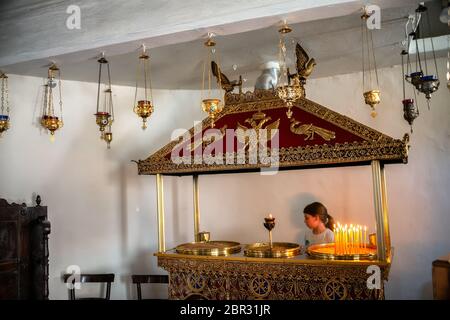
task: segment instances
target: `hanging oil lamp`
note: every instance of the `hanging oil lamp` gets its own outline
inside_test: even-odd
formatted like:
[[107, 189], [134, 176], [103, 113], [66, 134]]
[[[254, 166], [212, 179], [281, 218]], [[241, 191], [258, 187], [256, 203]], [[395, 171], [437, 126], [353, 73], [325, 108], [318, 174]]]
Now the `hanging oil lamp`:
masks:
[[[135, 93], [135, 98], [133, 111], [142, 119], [142, 128], [144, 131], [147, 127], [147, 120], [151, 115], [154, 111], [153, 99], [151, 82], [150, 71], [150, 66], [149, 55], [147, 54], [145, 45], [142, 45], [142, 52], [139, 57], [139, 61], [137, 73]], [[143, 83], [144, 87], [143, 94], [143, 98], [141, 99], [138, 92], [140, 76], [141, 74], [143, 77]]]
[[[41, 119], [41, 124], [50, 134], [50, 141], [53, 142], [55, 138], [55, 133], [58, 129], [62, 128], [64, 123], [63, 121], [62, 104], [61, 74], [60, 70], [55, 63], [52, 63], [48, 70], [48, 76], [46, 84], [44, 85], [45, 89], [44, 94], [44, 102]], [[59, 100], [60, 112], [59, 116], [55, 113], [53, 91], [58, 86]]]
[[[401, 54], [402, 62], [402, 74], [403, 94], [403, 98], [402, 102], [403, 106], [403, 116], [410, 126], [411, 130], [411, 133], [413, 133], [413, 123], [415, 119], [419, 116], [419, 109], [415, 102], [417, 100], [415, 88], [413, 86], [414, 95], [415, 99], [410, 98], [406, 98], [406, 89], [405, 82], [408, 76], [408, 70], [405, 74], [404, 61], [404, 57], [408, 55], [408, 53], [406, 50], [402, 50]], [[407, 58], [407, 70], [411, 69], [410, 68], [410, 62]]]
[[[112, 133], [111, 129], [114, 119], [113, 103], [112, 98], [111, 77], [109, 61], [105, 57], [103, 52], [98, 60], [99, 66], [98, 88], [97, 97], [97, 107], [95, 115], [96, 119], [96, 124], [99, 126], [99, 130], [101, 134], [100, 138], [106, 141], [108, 149], [110, 149], [110, 144], [112, 140]], [[107, 80], [102, 80], [102, 71], [105, 66], [107, 74]]]
[[286, 24], [286, 20], [280, 29], [278, 30], [279, 34], [279, 47], [278, 56], [281, 72], [280, 78], [276, 90], [277, 96], [283, 101], [288, 109], [287, 113], [286, 111], [287, 118], [291, 118], [293, 113], [291, 109], [294, 103], [304, 95], [304, 91], [303, 87], [300, 83], [300, 80], [298, 76], [294, 76], [291, 84], [291, 80], [287, 66], [286, 59], [287, 52], [285, 39], [285, 35], [291, 32], [293, 30]]
[[446, 73], [447, 87], [450, 91], [450, 35], [447, 35], [447, 41], [448, 47], [447, 56], [446, 69]]
[[362, 56], [363, 78], [363, 95], [365, 103], [371, 107], [371, 115], [374, 119], [377, 115], [377, 112], [375, 108], [380, 102], [380, 94], [378, 76], [373, 42], [372, 31], [367, 26], [367, 19], [371, 16], [367, 11], [366, 7], [364, 7], [361, 17], [362, 45]]
[[8, 88], [8, 79], [7, 75], [0, 71], [1, 91], [1, 97], [0, 120], [0, 137], [2, 136], [3, 132], [6, 132], [10, 127], [10, 109], [9, 105]]
[[[438, 90], [440, 84], [433, 40], [431, 36], [431, 30], [429, 14], [426, 6], [420, 3], [418, 7], [415, 11], [415, 20], [417, 22], [413, 30], [409, 35], [414, 42], [415, 43], [416, 69], [410, 73], [407, 79], [418, 91], [424, 94], [427, 100], [428, 108], [430, 107], [430, 100], [433, 93]], [[434, 65], [434, 74], [431, 67], [428, 67], [425, 41], [425, 37], [429, 37], [432, 53]], [[422, 39], [422, 48], [419, 48], [419, 40]]]
[[[210, 119], [210, 125], [213, 129], [215, 125], [215, 120], [218, 114], [223, 110], [224, 106], [223, 104], [224, 98], [217, 95], [213, 95], [212, 90], [211, 84], [212, 70], [212, 61], [217, 61], [217, 64], [220, 68], [220, 63], [219, 56], [216, 52], [216, 43], [213, 39], [213, 34], [208, 32], [208, 39], [204, 44], [206, 48], [206, 56], [203, 62], [202, 87], [201, 96], [202, 100], [201, 105], [203, 111], [207, 113]], [[218, 75], [217, 88], [219, 90], [221, 90], [222, 86], [221, 74], [220, 71]], [[207, 74], [207, 90], [205, 90], [205, 77]]]

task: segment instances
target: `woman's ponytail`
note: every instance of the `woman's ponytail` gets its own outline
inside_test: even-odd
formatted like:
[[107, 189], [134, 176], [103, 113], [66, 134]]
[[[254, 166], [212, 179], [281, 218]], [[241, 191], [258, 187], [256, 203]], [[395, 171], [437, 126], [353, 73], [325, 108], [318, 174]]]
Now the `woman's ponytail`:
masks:
[[334, 231], [334, 226], [335, 222], [333, 217], [327, 213], [326, 215], [327, 217], [327, 221], [325, 225], [326, 227], [332, 231]]

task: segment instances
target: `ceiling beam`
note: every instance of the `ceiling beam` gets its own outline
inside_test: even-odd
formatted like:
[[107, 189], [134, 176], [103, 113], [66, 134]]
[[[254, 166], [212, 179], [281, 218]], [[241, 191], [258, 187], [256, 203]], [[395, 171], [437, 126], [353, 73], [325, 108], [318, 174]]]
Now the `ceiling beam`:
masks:
[[[107, 51], [109, 56], [135, 51], [140, 44], [145, 43], [149, 48], [190, 41], [204, 37], [209, 31], [221, 35], [226, 35], [259, 29], [280, 23], [285, 18], [289, 24], [346, 15], [361, 9], [361, 0], [249, 0], [245, 1], [199, 0], [182, 1], [168, 0], [136, 0], [132, 1], [112, 0], [80, 0], [76, 2], [57, 0], [36, 1], [30, 0], [3, 0], [0, 4], [0, 67], [35, 60], [58, 60], [59, 56], [67, 55], [80, 61], [91, 58], [102, 51]], [[74, 11], [66, 13], [70, 4], [77, 4], [80, 9], [80, 29], [69, 29], [65, 23], [73, 16]], [[412, 2], [416, 0], [375, 0], [371, 3], [387, 6]]]

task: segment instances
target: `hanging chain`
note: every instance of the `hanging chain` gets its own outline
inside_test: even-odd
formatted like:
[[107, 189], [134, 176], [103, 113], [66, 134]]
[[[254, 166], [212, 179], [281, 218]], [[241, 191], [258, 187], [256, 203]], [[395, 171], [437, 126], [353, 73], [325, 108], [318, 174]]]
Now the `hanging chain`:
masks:
[[[422, 39], [423, 51], [424, 55], [423, 59], [425, 67], [425, 74], [423, 75], [429, 75], [428, 70], [427, 61], [426, 48], [425, 37], [430, 35], [431, 34], [426, 34], [424, 26], [422, 21], [422, 26], [419, 27], [419, 30], [420, 36]], [[428, 13], [428, 11], [425, 7], [425, 11], [427, 11]], [[429, 28], [428, 33], [430, 33], [430, 29]], [[421, 13], [421, 18], [423, 14], [424, 13]], [[423, 21], [423, 17], [421, 20]]]
[[51, 87], [51, 85], [49, 85], [49, 93], [48, 100], [49, 98], [48, 110], [48, 114], [53, 117], [54, 115], [53, 97], [53, 91]]
[[207, 56], [207, 52], [206, 51], [204, 57], [203, 61], [203, 65], [202, 80], [202, 84], [201, 97], [201, 101], [202, 101], [204, 97], [205, 83], [205, 77]]
[[[371, 86], [373, 86], [372, 73], [376, 74], [375, 75], [376, 85], [377, 89], [379, 86], [378, 75], [375, 56], [372, 33], [367, 26], [367, 19], [369, 16], [367, 12], [365, 6], [363, 9], [364, 11], [361, 17], [361, 29], [362, 51], [362, 59], [363, 81], [363, 91], [367, 90], [366, 89], [366, 78], [368, 78], [368, 90], [375, 89]], [[367, 64], [367, 70], [366, 67], [366, 62]], [[365, 60], [367, 56], [367, 61]]]
[[[215, 53], [217, 58], [218, 72], [218, 90], [220, 91], [222, 88], [221, 72], [220, 65], [220, 57], [218, 52], [217, 49]], [[225, 92], [223, 89], [222, 96], [223, 103], [225, 103]]]
[[403, 100], [407, 99], [406, 98], [405, 89], [405, 80], [404, 63], [404, 52], [405, 52], [404, 50], [401, 54], [402, 68], [402, 77], [403, 93]]
[[147, 59], [147, 64], [149, 79], [150, 98], [152, 105], [154, 105], [153, 96], [152, 86], [151, 73], [151, 65], [150, 58]]
[[[367, 74], [368, 72], [369, 84], [369, 88], [367, 89], [371, 90], [373, 82], [372, 81], [372, 74], [371, 70], [372, 70], [371, 66], [371, 62], [370, 47], [369, 32], [366, 23], [364, 23], [365, 27], [364, 28], [366, 37], [365, 40], [367, 42], [365, 42], [367, 50], [367, 55], [368, 67]], [[365, 22], [368, 20], [364, 20]]]
[[140, 58], [139, 61], [137, 65], [136, 72], [136, 78], [135, 93], [133, 109], [137, 104], [137, 100], [138, 88], [140, 74], [141, 60]]
[[411, 37], [412, 36], [408, 35], [407, 48], [406, 47], [407, 51], [407, 71], [405, 76], [408, 75], [409, 77], [410, 73], [411, 71], [412, 73], [410, 58], [409, 50], [410, 46]]
[[[1, 115], [5, 114], [4, 113], [5, 91], [5, 86], [6, 84], [4, 74], [2, 74], [1, 77], [2, 81], [1, 88]], [[7, 111], [8, 113], [8, 110]]]
[[63, 105], [62, 100], [62, 93], [61, 76], [61, 72], [62, 71], [58, 70], [58, 80], [59, 92], [59, 96], [60, 114], [61, 122], [63, 122], [63, 118], [62, 105]]
[[47, 82], [45, 85], [44, 83], [44, 94], [42, 110], [42, 115], [44, 116], [49, 114], [47, 114], [48, 98], [48, 90], [49, 86]]
[[418, 12], [416, 12], [416, 16], [417, 24], [414, 34], [415, 36], [416, 52], [416, 72], [417, 70], [417, 62], [421, 72], [423, 72], [421, 61], [420, 53], [418, 44], [418, 40], [420, 35], [421, 30], [420, 29], [421, 14]]
[[282, 77], [281, 75], [282, 81], [281, 80], [282, 85], [288, 85], [288, 79], [286, 61], [286, 50], [285, 37], [283, 33], [280, 33], [279, 46], [279, 55], [278, 60], [279, 60], [281, 64], [280, 69], [281, 67]]
[[365, 76], [366, 78], [365, 71], [365, 59], [364, 42], [364, 20], [362, 16], [361, 18], [361, 32], [362, 50], [362, 62], [363, 80], [363, 93], [365, 90]]
[[447, 61], [446, 68], [447, 66], [446, 80], [449, 81], [450, 81], [450, 35], [447, 35], [448, 52], [447, 53]]
[[210, 98], [211, 96], [211, 77], [212, 69], [211, 71], [212, 65], [211, 67], [212, 55], [212, 48], [208, 48], [208, 74], [207, 72], [208, 78], [208, 94]]
[[[107, 64], [108, 80], [108, 88], [109, 104], [109, 108], [104, 110], [110, 113], [111, 117], [111, 121], [115, 120], [114, 119], [114, 113], [113, 104], [112, 93], [111, 78], [110, 65], [108, 60]], [[105, 101], [107, 100], [106, 98]]]
[[427, 9], [427, 19], [428, 29], [430, 33], [430, 38], [432, 49], [433, 56], [436, 73], [436, 77], [439, 79], [437, 63], [436, 58], [434, 46], [433, 39], [433, 37], [431, 37], [431, 25], [429, 16], [429, 12]]
[[99, 59], [99, 73], [98, 82], [97, 99], [97, 113], [99, 112], [100, 102], [100, 96], [101, 80], [102, 67], [102, 63]]
[[145, 45], [143, 48], [143, 52], [141, 57], [142, 57], [141, 59], [143, 63], [144, 75], [144, 98], [147, 102], [148, 100], [147, 83], [147, 75], [148, 77], [147, 70], [147, 62], [148, 62], [146, 58], [145, 57]]
[[[3, 80], [5, 80], [5, 93], [6, 109], [6, 110], [8, 117], [10, 113], [9, 98], [9, 92], [8, 83], [8, 79], [7, 77]], [[2, 101], [2, 105], [3, 107], [3, 103]]]
[[376, 77], [377, 89], [379, 88], [379, 84], [377, 68], [375, 56], [375, 52], [373, 42], [373, 35], [372, 31], [368, 31], [370, 35], [370, 42], [372, 51], [373, 61], [374, 72]]

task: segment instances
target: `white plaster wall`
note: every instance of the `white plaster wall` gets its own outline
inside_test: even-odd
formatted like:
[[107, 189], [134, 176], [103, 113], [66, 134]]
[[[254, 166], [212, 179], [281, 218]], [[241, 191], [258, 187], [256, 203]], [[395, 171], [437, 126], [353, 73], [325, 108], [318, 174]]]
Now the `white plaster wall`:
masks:
[[[199, 93], [194, 91], [154, 91], [156, 110], [146, 131], [141, 131], [139, 121], [132, 111], [134, 92], [131, 87], [114, 87], [116, 120], [113, 130], [115, 138], [109, 151], [101, 140], [94, 119], [97, 85], [90, 83], [63, 81], [65, 125], [52, 145], [36, 123], [39, 107], [39, 93], [42, 79], [10, 75], [10, 92], [12, 111], [12, 128], [0, 141], [0, 195], [10, 201], [31, 203], [33, 194], [40, 194], [48, 207], [52, 230], [50, 237], [50, 299], [67, 299], [67, 290], [59, 277], [69, 265], [80, 265], [82, 272], [114, 272], [117, 278], [112, 291], [112, 299], [135, 299], [135, 289], [130, 283], [131, 273], [163, 273], [152, 254], [157, 250], [155, 178], [151, 176], [138, 176], [133, 159], [143, 159], [167, 142], [174, 128], [189, 127], [204, 116], [199, 107]], [[374, 231], [371, 167], [354, 167], [280, 172], [277, 176], [262, 176], [255, 174], [200, 176], [201, 202], [201, 229], [211, 231], [213, 239], [235, 240], [244, 243], [266, 240], [267, 235], [262, 225], [262, 218], [270, 212], [278, 219], [273, 240], [302, 242], [305, 229], [301, 212], [306, 203], [316, 200], [322, 201], [339, 221], [366, 224]], [[420, 99], [421, 113], [415, 124], [408, 165], [392, 165], [387, 167], [391, 235], [395, 253], [386, 292], [387, 298], [405, 299], [416, 298], [432, 298], [431, 279], [431, 262], [439, 256], [449, 252], [450, 201], [447, 193], [450, 188], [450, 141], [449, 90], [443, 85], [433, 97], [430, 112], [426, 108], [424, 99]], [[410, 128], [402, 118], [400, 66], [380, 70], [382, 99], [377, 119], [371, 119], [369, 108], [362, 103], [359, 73], [308, 81], [307, 92], [309, 98], [396, 138], [401, 138]], [[192, 177], [169, 177], [164, 179], [165, 189], [167, 248], [193, 239]], [[443, 75], [446, 61], [438, 60]]]

